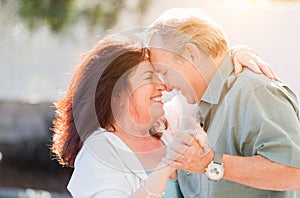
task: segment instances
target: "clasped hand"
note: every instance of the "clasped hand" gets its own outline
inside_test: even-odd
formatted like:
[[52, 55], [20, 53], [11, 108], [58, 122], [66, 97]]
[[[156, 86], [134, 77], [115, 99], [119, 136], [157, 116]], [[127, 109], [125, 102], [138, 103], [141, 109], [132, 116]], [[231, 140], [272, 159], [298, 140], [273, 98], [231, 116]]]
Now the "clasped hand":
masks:
[[191, 173], [204, 173], [205, 169], [212, 160], [213, 158], [213, 152], [209, 145], [209, 141], [206, 132], [193, 120], [191, 124], [191, 129], [180, 131], [176, 134], [173, 140], [167, 147], [167, 154], [165, 158], [164, 157], [164, 162], [169, 164], [171, 166], [178, 169], [182, 169]]

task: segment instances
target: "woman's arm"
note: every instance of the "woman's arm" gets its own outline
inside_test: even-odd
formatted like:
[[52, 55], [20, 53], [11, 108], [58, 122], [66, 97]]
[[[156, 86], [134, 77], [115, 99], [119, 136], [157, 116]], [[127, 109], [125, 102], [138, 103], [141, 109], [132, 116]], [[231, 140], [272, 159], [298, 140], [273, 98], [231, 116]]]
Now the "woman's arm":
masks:
[[[144, 185], [139, 187], [139, 179], [135, 172], [127, 172], [130, 171], [126, 167], [127, 162], [122, 163], [122, 158], [116, 157], [121, 154], [116, 151], [117, 145], [115, 149], [104, 135], [99, 134], [85, 141], [85, 145], [76, 158], [75, 168], [68, 186], [68, 189], [74, 198], [78, 197], [82, 198], [87, 197], [96, 197], [101, 198], [112, 197], [116, 198], [133, 197], [145, 198], [152, 193], [159, 195], [163, 194], [168, 179], [175, 169], [162, 163], [160, 163], [144, 182]], [[135, 157], [130, 161], [134, 164]], [[135, 171], [134, 167], [130, 167], [132, 171]]]
[[242, 67], [246, 67], [250, 69], [254, 72], [259, 74], [263, 74], [267, 76], [267, 77], [271, 79], [278, 80], [278, 78], [271, 66], [260, 58], [257, 52], [250, 48], [250, 47], [243, 45], [236, 45], [231, 48], [230, 48], [229, 52], [232, 57], [235, 69], [235, 73], [238, 74], [242, 72]]
[[[148, 177], [143, 183], [141, 187], [136, 191], [130, 195], [129, 196], [126, 192], [132, 191], [128, 189], [121, 189], [127, 187], [127, 185], [119, 185], [122, 180], [122, 176], [120, 173], [116, 175], [117, 174], [111, 174], [111, 177], [115, 177], [115, 180], [120, 182], [115, 182], [113, 188], [106, 187], [108, 188], [100, 190], [92, 197], [99, 198], [104, 198], [108, 197], [121, 198], [127, 197], [132, 198], [147, 198], [151, 197], [156, 198], [161, 197], [163, 196], [167, 181], [169, 178], [171, 174], [175, 169], [169, 166], [161, 164], [161, 167], [151, 173]], [[110, 181], [105, 180], [105, 182], [103, 179], [102, 183], [106, 183]], [[108, 179], [111, 181], [112, 178]]]
[[151, 197], [155, 198], [163, 196], [167, 181], [172, 173], [176, 170], [176, 169], [164, 164], [165, 163], [161, 163], [157, 166], [158, 168], [150, 174], [148, 178], [144, 181], [142, 186], [133, 194], [129, 197], [132, 198], [146, 198]]

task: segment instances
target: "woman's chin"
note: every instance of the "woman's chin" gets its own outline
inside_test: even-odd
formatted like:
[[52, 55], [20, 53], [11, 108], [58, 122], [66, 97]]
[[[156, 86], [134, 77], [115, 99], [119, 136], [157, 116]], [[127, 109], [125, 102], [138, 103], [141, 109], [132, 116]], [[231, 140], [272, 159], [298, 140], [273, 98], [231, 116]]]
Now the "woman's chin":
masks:
[[153, 104], [150, 110], [150, 112], [151, 118], [155, 121], [159, 118], [163, 116], [165, 112], [164, 113], [163, 105], [157, 104]]

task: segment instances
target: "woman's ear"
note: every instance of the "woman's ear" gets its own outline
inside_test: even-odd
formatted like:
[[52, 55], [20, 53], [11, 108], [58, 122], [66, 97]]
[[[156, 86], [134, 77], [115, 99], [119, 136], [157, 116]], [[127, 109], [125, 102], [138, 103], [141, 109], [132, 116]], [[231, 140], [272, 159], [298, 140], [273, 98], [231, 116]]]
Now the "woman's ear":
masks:
[[114, 94], [112, 97], [112, 103], [117, 106], [124, 106], [125, 102], [124, 101], [124, 97], [122, 93], [117, 93], [119, 94]]
[[196, 45], [192, 43], [188, 43], [186, 44], [185, 45], [185, 49], [187, 53], [188, 57], [189, 60], [193, 62], [192, 63], [195, 65], [199, 65], [198, 64], [200, 60], [200, 52]]

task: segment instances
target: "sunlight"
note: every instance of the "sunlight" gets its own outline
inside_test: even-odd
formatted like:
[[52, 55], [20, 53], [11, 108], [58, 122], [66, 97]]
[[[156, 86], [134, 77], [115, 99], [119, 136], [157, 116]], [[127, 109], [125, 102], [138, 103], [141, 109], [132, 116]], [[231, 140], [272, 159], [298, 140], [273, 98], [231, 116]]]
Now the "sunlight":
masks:
[[29, 188], [27, 189], [25, 190], [27, 191], [19, 193], [19, 197], [37, 198], [51, 198], [51, 196], [50, 192], [41, 190], [34, 190]]
[[237, 8], [246, 8], [253, 7], [266, 8], [270, 8], [270, 0], [224, 0], [223, 3], [225, 3], [227, 6]]

